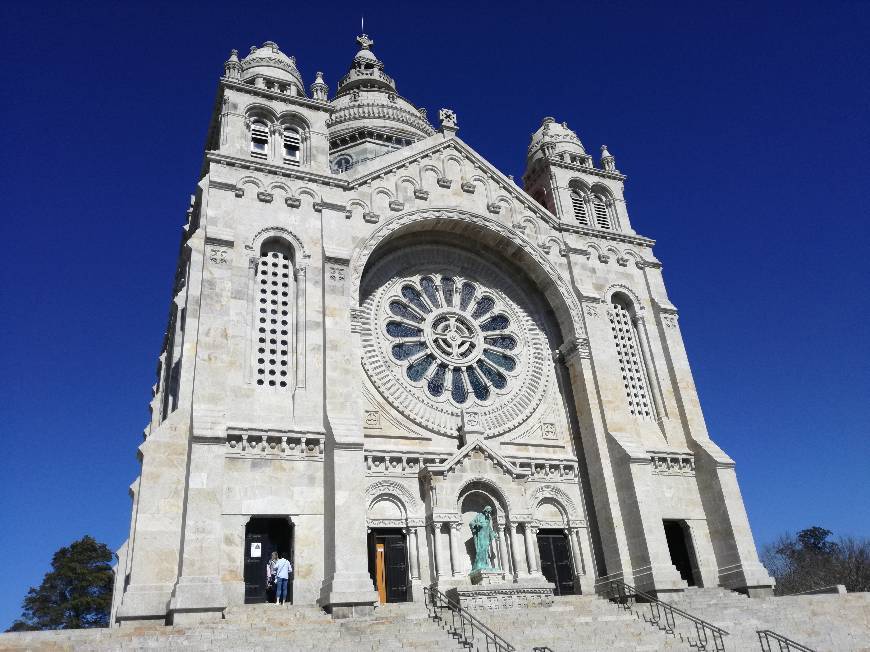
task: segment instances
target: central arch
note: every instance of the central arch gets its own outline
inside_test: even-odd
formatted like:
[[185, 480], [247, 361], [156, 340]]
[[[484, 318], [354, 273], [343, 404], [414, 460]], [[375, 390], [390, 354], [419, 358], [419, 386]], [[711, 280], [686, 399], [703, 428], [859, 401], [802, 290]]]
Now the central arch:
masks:
[[586, 339], [579, 302], [574, 292], [550, 260], [530, 241], [521, 233], [492, 218], [471, 212], [455, 209], [423, 209], [402, 214], [379, 227], [355, 249], [350, 261], [350, 304], [358, 307], [365, 268], [378, 257], [373, 254], [398, 237], [420, 232], [430, 232], [435, 231], [462, 236], [478, 244], [485, 245], [512, 261], [526, 273], [535, 286], [539, 289], [555, 315], [564, 342], [568, 342], [576, 339]]

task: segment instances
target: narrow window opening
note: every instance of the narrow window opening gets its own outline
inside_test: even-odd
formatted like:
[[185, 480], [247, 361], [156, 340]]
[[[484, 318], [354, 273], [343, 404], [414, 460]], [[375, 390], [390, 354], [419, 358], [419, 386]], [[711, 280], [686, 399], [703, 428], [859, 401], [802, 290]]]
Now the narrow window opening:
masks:
[[258, 121], [251, 124], [251, 156], [255, 158], [266, 159], [268, 154], [269, 136], [269, 131], [267, 125]]
[[588, 226], [589, 222], [585, 200], [584, 196], [577, 191], [572, 191], [571, 198], [574, 215], [575, 217], [581, 225]]
[[615, 344], [626, 396], [630, 413], [638, 418], [651, 419], [655, 418], [654, 411], [650, 398], [649, 383], [639, 343], [639, 335], [628, 306], [620, 297], [614, 297], [608, 314]]
[[285, 127], [283, 135], [283, 157], [285, 164], [296, 166], [300, 166], [301, 139], [299, 130], [292, 127]]

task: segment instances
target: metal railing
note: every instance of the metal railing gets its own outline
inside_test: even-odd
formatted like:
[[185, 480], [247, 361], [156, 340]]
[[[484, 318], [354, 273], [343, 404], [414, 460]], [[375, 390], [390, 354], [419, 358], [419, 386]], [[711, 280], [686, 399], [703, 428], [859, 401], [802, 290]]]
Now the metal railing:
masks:
[[774, 650], [781, 652], [789, 652], [793, 651], [802, 652], [815, 652], [814, 650], [798, 643], [770, 630], [757, 630], [757, 633], [762, 652], [774, 652]]
[[[515, 648], [471, 614], [434, 587], [423, 587], [425, 605], [430, 619], [444, 623], [448, 632], [465, 647], [475, 651], [498, 652], [515, 652]], [[449, 616], [445, 615], [447, 611]]]
[[[654, 596], [637, 590], [633, 587], [619, 580], [610, 580], [609, 585], [608, 599], [627, 611], [634, 607], [638, 609], [639, 613], [645, 621], [674, 636], [678, 634], [683, 638], [687, 638], [689, 645], [703, 651], [710, 650], [717, 652], [725, 652], [725, 647], [723, 637], [730, 635], [727, 631], [658, 599]], [[677, 616], [690, 622], [694, 627], [696, 638], [677, 630], [676, 623]], [[637, 605], [641, 602], [649, 605], [649, 614], [644, 613]]]

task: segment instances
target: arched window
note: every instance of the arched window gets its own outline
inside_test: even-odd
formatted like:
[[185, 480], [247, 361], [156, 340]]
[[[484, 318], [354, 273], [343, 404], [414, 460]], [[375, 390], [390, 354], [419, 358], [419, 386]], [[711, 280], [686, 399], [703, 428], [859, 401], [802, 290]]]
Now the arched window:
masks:
[[596, 194], [593, 197], [593, 210], [595, 219], [595, 223], [598, 228], [603, 229], [611, 230], [612, 226], [608, 209], [605, 198], [600, 195]]
[[586, 205], [585, 196], [577, 189], [571, 191], [571, 200], [573, 208], [573, 212], [575, 217], [581, 225], [588, 226], [589, 222]]
[[264, 159], [268, 159], [269, 139], [269, 129], [267, 124], [260, 120], [256, 120], [251, 123], [251, 139], [250, 148], [251, 156], [255, 158]]
[[279, 389], [293, 387], [291, 371], [294, 349], [293, 342], [293, 307], [295, 299], [294, 272], [292, 250], [286, 242], [275, 238], [266, 241], [262, 246], [256, 272], [257, 302], [255, 344], [255, 381], [257, 385]]
[[295, 166], [299, 166], [301, 162], [301, 137], [300, 132], [297, 128], [286, 126], [283, 131], [283, 159], [285, 164]]
[[612, 298], [608, 313], [629, 408], [632, 416], [655, 419], [654, 408], [651, 401], [649, 380], [632, 304], [623, 295], [615, 294]]

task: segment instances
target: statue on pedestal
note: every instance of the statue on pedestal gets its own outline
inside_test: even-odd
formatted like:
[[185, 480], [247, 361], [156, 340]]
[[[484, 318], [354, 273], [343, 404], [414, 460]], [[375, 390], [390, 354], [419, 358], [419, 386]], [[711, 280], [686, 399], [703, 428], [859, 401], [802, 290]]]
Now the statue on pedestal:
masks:
[[492, 506], [485, 506], [483, 511], [475, 515], [471, 521], [470, 526], [473, 536], [475, 548], [475, 555], [472, 567], [472, 572], [480, 570], [483, 571], [491, 571], [495, 570], [490, 563], [490, 551], [492, 542], [498, 537], [492, 525]]

